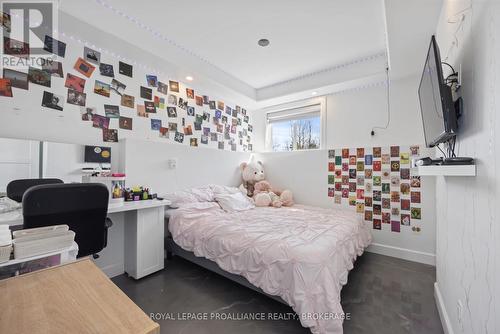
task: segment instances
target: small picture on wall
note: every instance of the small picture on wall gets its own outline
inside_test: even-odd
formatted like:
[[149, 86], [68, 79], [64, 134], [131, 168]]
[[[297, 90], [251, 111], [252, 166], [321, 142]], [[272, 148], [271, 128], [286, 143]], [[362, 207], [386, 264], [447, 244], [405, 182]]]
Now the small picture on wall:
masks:
[[373, 229], [380, 230], [381, 230], [381, 220], [379, 219], [373, 219]]
[[394, 172], [399, 172], [400, 170], [400, 162], [398, 161], [391, 161], [391, 171]]
[[195, 100], [196, 105], [201, 106], [203, 106], [203, 97], [199, 96], [197, 96], [196, 95]]
[[62, 63], [57, 61], [45, 61], [42, 65], [42, 70], [46, 71], [48, 73], [52, 76], [62, 78], [64, 77], [63, 72]]
[[364, 157], [365, 161], [365, 165], [372, 165], [373, 161], [373, 155], [367, 155]]
[[411, 199], [411, 203], [421, 203], [421, 193], [418, 191], [412, 191], [410, 197]]
[[134, 108], [135, 102], [135, 97], [130, 95], [124, 94], [121, 97], [121, 105], [130, 108]]
[[179, 83], [177, 81], [173, 81], [171, 80], [170, 79], [169, 84], [170, 91], [179, 93]]
[[5, 31], [10, 33], [11, 31], [11, 15], [7, 13], [1, 12], [0, 13], [0, 24]]
[[115, 79], [112, 79], [111, 84], [111, 89], [117, 93], [117, 94], [122, 95], [124, 92], [126, 88], [126, 85]]
[[174, 141], [178, 142], [179, 143], [183, 143], [184, 139], [184, 134], [179, 132], [176, 132], [174, 137]]
[[400, 177], [396, 175], [392, 175], [391, 178], [391, 186], [394, 187], [400, 187]]
[[410, 152], [412, 156], [419, 156], [420, 153], [419, 146], [410, 146]]
[[398, 191], [391, 191], [391, 202], [395, 203], [399, 203], [400, 201], [400, 192]]
[[214, 101], [209, 101], [209, 107], [211, 110], [215, 110], [216, 108], [216, 102]]
[[208, 144], [208, 136], [206, 135], [202, 135], [201, 138], [201, 143], [204, 144]]
[[203, 104], [205, 105], [209, 105], [209, 96], [203, 95]]
[[162, 125], [162, 121], [159, 119], [151, 119], [151, 130], [158, 131], [159, 131]]
[[169, 129], [166, 127], [160, 127], [159, 132], [159, 137], [162, 138], [169, 138]]
[[364, 158], [365, 152], [364, 148], [358, 148], [356, 149], [357, 155], [356, 153], [357, 158]]
[[155, 102], [149, 101], [145, 101], [144, 103], [146, 112], [149, 113], [156, 113], [156, 107], [154, 103]]
[[43, 86], [47, 87], [51, 87], [51, 74], [43, 70], [31, 67], [29, 67], [28, 74], [28, 80], [33, 83]]
[[81, 107], [80, 109], [81, 113], [81, 117], [82, 121], [91, 121], [94, 114], [96, 114], [96, 108], [94, 107]]
[[118, 142], [118, 130], [114, 129], [102, 129], [103, 133], [103, 141], [106, 142]]
[[168, 117], [172, 118], [176, 118], [177, 116], [177, 112], [176, 107], [167, 107], [167, 113]]
[[400, 163], [403, 164], [409, 164], [410, 162], [410, 154], [406, 152], [400, 154]]
[[188, 126], [184, 127], [184, 135], [185, 135], [189, 136], [193, 134], [193, 130], [191, 125], [186, 125]]
[[421, 180], [420, 176], [413, 176], [411, 179], [411, 187], [416, 188], [420, 188], [421, 184]]
[[110, 77], [114, 77], [114, 72], [113, 65], [109, 64], [101, 63], [99, 65], [100, 74], [103, 76]]
[[57, 55], [61, 57], [65, 57], [66, 47], [66, 43], [64, 43], [55, 39], [48, 35], [45, 36], [44, 45], [44, 50], [50, 53], [56, 54]]
[[373, 164], [373, 171], [381, 171], [381, 161], [374, 161]]
[[102, 82], [98, 80], [95, 80], [94, 93], [107, 97], [110, 97], [110, 85], [106, 83]]
[[355, 155], [350, 155], [349, 158], [349, 165], [356, 165], [356, 162], [357, 160]]
[[140, 97], [147, 100], [152, 100], [152, 89], [142, 86], [140, 88]]
[[11, 86], [17, 88], [21, 89], [28, 90], [29, 86], [28, 75], [29, 74], [5, 68], [3, 70], [3, 78], [5, 79], [9, 79], [10, 81]]
[[195, 114], [195, 108], [191, 106], [188, 106], [187, 111], [187, 115], [190, 116], [194, 116]]
[[105, 129], [109, 128], [109, 125], [110, 119], [106, 117], [97, 114], [93, 114], [92, 118], [93, 126], [93, 127], [98, 128]]
[[178, 101], [178, 107], [184, 110], [186, 110], [188, 105], [188, 104], [187, 100], [182, 99], [184, 98], [179, 98]]
[[364, 220], [367, 221], [372, 221], [373, 217], [373, 214], [371, 210], [365, 210], [364, 215]]
[[83, 93], [85, 85], [85, 79], [79, 77], [70, 73], [67, 73], [65, 84], [65, 87], [72, 89], [79, 92]]
[[421, 219], [421, 208], [412, 207], [411, 210], [411, 219]]
[[133, 118], [128, 117], [120, 116], [119, 121], [119, 128], [122, 129], [128, 130], [132, 130], [133, 124]]
[[401, 214], [400, 218], [401, 220], [401, 225], [408, 226], [410, 226], [410, 215], [408, 214]]
[[376, 158], [380, 158], [382, 153], [382, 151], [381, 147], [373, 147], [373, 157]]
[[146, 75], [146, 79], [148, 87], [157, 87], [158, 85], [158, 80], [156, 75]]
[[4, 36], [3, 40], [4, 42], [4, 53], [5, 55], [16, 56], [22, 58], [29, 58], [29, 54], [30, 48], [28, 43], [24, 43], [24, 42], [9, 38]]
[[158, 81], [157, 84], [157, 91], [161, 93], [166, 95], [168, 92], [168, 85], [162, 82]]
[[100, 64], [101, 54], [101, 53], [97, 51], [87, 47], [84, 47], [84, 59], [89, 62], [98, 65]]
[[137, 116], [142, 117], [148, 118], [149, 116], [148, 112], [147, 114], [146, 111], [145, 106], [143, 105], [141, 105], [137, 104]]
[[391, 145], [390, 150], [391, 157], [399, 157], [400, 155], [400, 147], [398, 146], [392, 146]]
[[224, 110], [224, 102], [222, 101], [217, 101], [217, 109], [222, 110], [220, 111]]
[[198, 145], [198, 143], [197, 138], [190, 138], [190, 146], [195, 147], [199, 146]]
[[120, 111], [118, 106], [114, 105], [106, 105], [105, 103], [104, 108], [106, 117], [111, 118], [119, 118], [120, 116]]
[[167, 102], [172, 105], [176, 106], [177, 104], [177, 96], [172, 94], [169, 94]]
[[131, 77], [133, 76], [133, 66], [131, 65], [120, 61], [119, 64], [119, 73], [126, 76]]
[[398, 221], [391, 221], [391, 232], [398, 232], [399, 234], [400, 230], [400, 222]]
[[390, 164], [390, 154], [382, 154], [381, 159], [382, 164]]
[[401, 199], [401, 210], [406, 210], [404, 211], [410, 210], [410, 200], [406, 199]]
[[194, 95], [194, 90], [190, 88], [186, 88], [186, 95], [188, 99], [194, 99], [195, 93]]
[[44, 91], [41, 105], [44, 107], [54, 109], [60, 111], [62, 111], [64, 106], [64, 97], [59, 95], [56, 95], [50, 92]]
[[401, 183], [400, 186], [400, 190], [401, 194], [406, 195], [410, 194], [410, 184], [408, 183]]
[[220, 141], [219, 143], [218, 141], [218, 149], [224, 150], [224, 142]]
[[68, 89], [67, 98], [67, 103], [76, 105], [81, 106], [85, 106], [86, 102], [86, 94], [70, 89]]
[[177, 132], [177, 125], [178, 127], [177, 123], [171, 122], [169, 122], [168, 125], [169, 131], [172, 132]]
[[400, 175], [401, 179], [408, 180], [410, 179], [410, 169], [408, 168], [401, 168], [400, 173]]
[[95, 69], [95, 67], [88, 62], [86, 61], [82, 58], [78, 58], [78, 59], [74, 66], [74, 69], [85, 76], [89, 78], [92, 74]]

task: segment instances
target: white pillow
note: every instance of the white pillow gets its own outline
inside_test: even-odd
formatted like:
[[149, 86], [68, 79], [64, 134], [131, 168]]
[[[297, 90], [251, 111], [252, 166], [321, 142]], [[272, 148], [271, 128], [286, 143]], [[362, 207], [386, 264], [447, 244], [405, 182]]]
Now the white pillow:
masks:
[[234, 193], [224, 193], [226, 194], [220, 193], [215, 195], [215, 199], [223, 209], [227, 212], [232, 212], [243, 211], [255, 208], [255, 206], [248, 198], [248, 197], [240, 192]]
[[175, 204], [191, 203], [196, 202], [211, 202], [215, 201], [214, 195], [212, 189], [208, 186], [204, 187], [194, 188], [174, 192], [165, 194], [161, 197], [170, 201]]

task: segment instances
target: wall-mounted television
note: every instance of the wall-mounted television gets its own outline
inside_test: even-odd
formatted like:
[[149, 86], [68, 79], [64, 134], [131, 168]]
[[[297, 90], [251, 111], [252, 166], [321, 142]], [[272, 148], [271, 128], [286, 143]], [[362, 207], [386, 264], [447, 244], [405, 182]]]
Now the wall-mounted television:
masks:
[[84, 161], [84, 162], [89, 163], [111, 163], [111, 149], [110, 147], [98, 146], [85, 146]]
[[455, 136], [458, 128], [457, 123], [457, 115], [452, 98], [451, 88], [446, 83], [443, 75], [442, 64], [439, 49], [435, 37], [432, 36], [427, 56], [418, 91], [420, 103], [426, 146], [433, 147], [441, 143], [447, 142]]

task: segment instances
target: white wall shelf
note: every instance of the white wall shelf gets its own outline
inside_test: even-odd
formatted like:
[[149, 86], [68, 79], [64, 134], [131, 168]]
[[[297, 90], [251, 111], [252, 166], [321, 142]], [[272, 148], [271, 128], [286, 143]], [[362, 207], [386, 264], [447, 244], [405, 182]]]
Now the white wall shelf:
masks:
[[425, 176], [476, 176], [476, 165], [431, 165], [429, 166], [419, 166], [412, 169], [414, 175]]

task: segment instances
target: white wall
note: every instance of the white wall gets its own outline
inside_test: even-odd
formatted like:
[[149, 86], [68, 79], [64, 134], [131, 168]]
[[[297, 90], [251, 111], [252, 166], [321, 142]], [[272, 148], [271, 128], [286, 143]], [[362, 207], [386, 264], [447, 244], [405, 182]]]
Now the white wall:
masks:
[[[411, 76], [391, 81], [390, 88], [390, 122], [387, 129], [375, 129], [375, 136], [371, 136], [372, 127], [385, 127], [388, 118], [387, 97], [387, 86], [383, 83], [353, 90], [342, 91], [331, 95], [326, 95], [326, 103], [327, 141], [324, 147], [357, 147], [423, 144], [424, 139], [417, 91], [420, 77]], [[259, 152], [265, 151], [266, 111], [283, 108], [286, 104], [253, 112], [254, 126], [254, 151]]]
[[[187, 124], [193, 124], [195, 117], [185, 116], [186, 112], [179, 108], [177, 110], [179, 116], [175, 119], [167, 117], [166, 109], [158, 109], [156, 115], [151, 114], [149, 118], [138, 117], [136, 108], [128, 108], [120, 105], [120, 96], [112, 91], [109, 98], [94, 93], [95, 79], [110, 84], [111, 78], [100, 75], [98, 65], [90, 78], [87, 78], [73, 69], [78, 57], [83, 57], [84, 45], [76, 40], [86, 40], [88, 46], [105, 47], [108, 53], [101, 51], [101, 62], [114, 65], [115, 79], [127, 85], [125, 93], [135, 97], [135, 104], [144, 104], [144, 99], [140, 98], [140, 86], [147, 86], [145, 74], [158, 74], [151, 70], [134, 65], [132, 78], [118, 74], [118, 56], [127, 58], [127, 62], [135, 61], [163, 71], [164, 75], [158, 75], [158, 80], [166, 83], [170, 80], [180, 81], [180, 92], [173, 94], [186, 99], [186, 86], [175, 67], [159, 58], [105, 32], [99, 30], [61, 12], [59, 39], [67, 44], [65, 58], [59, 59], [63, 64], [64, 78], [52, 77], [51, 88], [29, 83], [29, 90], [13, 88], [13, 98], [0, 96], [0, 107], [2, 111], [0, 125], [0, 137], [43, 140], [44, 141], [102, 145], [102, 129], [92, 128], [92, 122], [81, 121], [80, 106], [65, 103], [63, 112], [41, 107], [43, 92], [48, 91], [62, 96], [66, 102], [67, 88], [63, 86], [68, 72], [86, 80], [84, 91], [87, 95], [86, 106], [97, 108], [97, 113], [104, 116], [104, 104], [118, 105], [122, 116], [133, 117], [133, 131], [118, 129], [118, 119], [111, 119], [110, 128], [119, 130], [119, 138], [134, 138], [161, 141], [173, 141], [173, 133], [169, 134], [171, 139], [159, 139], [159, 132], [151, 130], [151, 118], [162, 119], [162, 125], [168, 125], [168, 122], [177, 122], [179, 131], [182, 131], [181, 118], [185, 118]], [[247, 107], [237, 101], [225, 98], [225, 96], [235, 97], [226, 93], [228, 89], [198, 78], [187, 86], [195, 90], [195, 95], [207, 95], [214, 101], [222, 100], [234, 109], [237, 104], [244, 108]], [[195, 105], [195, 101], [190, 99], [188, 104], [195, 107], [197, 115], [207, 111], [214, 115], [207, 106], [200, 107]], [[202, 127], [210, 127], [212, 132], [216, 130], [211, 118], [210, 122], [204, 122]], [[200, 131], [195, 131], [193, 125], [193, 132], [200, 146]], [[217, 149], [217, 142], [209, 141], [206, 146]], [[167, 95], [159, 94], [153, 87], [153, 95], [167, 99]], [[24, 72], [28, 71], [26, 67], [9, 67]], [[190, 136], [186, 136], [183, 144], [188, 145]], [[225, 139], [225, 150], [231, 149]], [[233, 135], [238, 143], [238, 135]], [[72, 34], [79, 37], [71, 39]], [[238, 144], [238, 150], [244, 149]], [[242, 123], [245, 128], [247, 123]]]
[[31, 178], [37, 178], [39, 175], [39, 143], [35, 141], [19, 140], [14, 139], [0, 138], [0, 193], [6, 191], [7, 184], [14, 179]]
[[[462, 91], [465, 109], [458, 138], [459, 155], [475, 157], [477, 165], [477, 177], [438, 177], [437, 182], [437, 277], [438, 303], [442, 308], [448, 331], [456, 333], [500, 333], [500, 327], [500, 241], [500, 213], [499, 198], [500, 185], [498, 156], [500, 148], [500, 120], [499, 116], [500, 86], [498, 79], [500, 75], [500, 5], [498, 1], [469, 0], [465, 1], [447, 0], [444, 4], [437, 32], [437, 38], [443, 57], [456, 68], [462, 68], [463, 80]], [[464, 306], [461, 315], [458, 309], [458, 302]], [[465, 14], [463, 23], [447, 23], [452, 22], [462, 22], [462, 14]], [[452, 45], [457, 42], [458, 47]]]
[[[371, 128], [386, 125], [388, 113], [387, 102], [387, 87], [385, 83], [340, 92], [326, 96], [326, 141], [322, 148], [348, 148], [398, 145], [403, 146], [417, 145], [424, 146], [423, 132], [417, 91], [419, 83], [419, 76], [410, 76], [391, 81], [389, 93], [390, 99], [390, 122], [387, 129], [375, 129], [375, 136], [371, 136]], [[327, 197], [327, 153], [323, 150], [304, 152], [269, 152], [258, 155], [264, 161], [269, 180], [278, 187], [292, 189], [299, 203], [328, 207], [335, 205], [332, 198]], [[395, 233], [388, 230], [373, 230], [374, 246], [369, 249], [375, 252], [430, 264], [434, 264], [436, 247], [435, 238], [435, 179], [425, 177], [422, 181], [422, 210], [421, 233], [414, 233], [409, 229], [401, 228], [401, 233]], [[254, 112], [255, 135], [254, 140], [255, 150], [261, 152], [265, 150], [266, 112], [286, 106], [283, 105]], [[433, 151], [421, 150], [422, 155], [434, 155]]]
[[[154, 192], [160, 194], [193, 187], [204, 186], [210, 184], [218, 184], [238, 187], [241, 183], [241, 173], [239, 167], [240, 163], [248, 161], [251, 153], [243, 152], [230, 152], [200, 148], [185, 147], [173, 144], [157, 142], [149, 142], [132, 139], [128, 139], [119, 143], [123, 145], [121, 157], [121, 168], [127, 175], [127, 186], [140, 185], [146, 185], [152, 187]], [[168, 159], [177, 159], [177, 169], [168, 169]]]
[[[280, 189], [289, 189], [294, 193], [294, 197], [297, 203], [330, 208], [338, 205], [333, 203], [333, 198], [327, 196], [328, 187], [327, 178], [328, 154], [327, 150], [313, 150], [309, 151], [287, 152], [273, 152], [256, 154], [257, 158], [263, 161], [267, 175], [267, 179], [271, 181], [272, 185]], [[372, 230], [373, 244], [368, 250], [374, 252], [429, 264], [435, 263], [435, 186], [433, 178], [422, 178], [421, 194], [422, 198], [422, 218], [420, 222], [412, 221], [412, 225], [421, 227], [421, 233], [414, 233], [410, 227], [401, 226], [401, 233], [390, 232], [390, 226], [386, 226], [381, 230]], [[372, 227], [372, 222], [366, 222], [367, 226]], [[352, 211], [356, 209], [351, 206]]]

